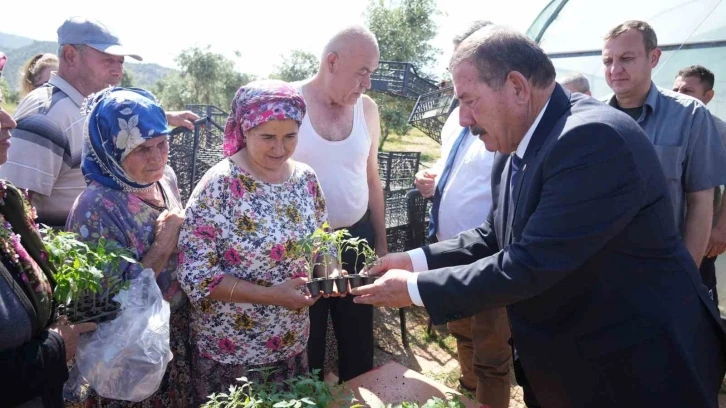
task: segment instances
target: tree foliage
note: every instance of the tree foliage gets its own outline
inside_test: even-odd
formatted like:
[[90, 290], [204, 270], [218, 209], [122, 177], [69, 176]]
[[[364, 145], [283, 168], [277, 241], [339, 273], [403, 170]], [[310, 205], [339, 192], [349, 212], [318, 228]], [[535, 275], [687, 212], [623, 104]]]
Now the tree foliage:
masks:
[[390, 134], [405, 135], [412, 128], [407, 121], [415, 105], [415, 101], [409, 100], [404, 98], [376, 92], [371, 92], [370, 95], [378, 104], [381, 124], [381, 134], [379, 140], [379, 150], [381, 150], [385, 142]]
[[[433, 17], [438, 13], [435, 0], [371, 0], [367, 12], [367, 23], [369, 28], [376, 36], [378, 40], [381, 60], [388, 61], [408, 62], [412, 63], [419, 73], [423, 74], [430, 71], [440, 51], [429, 43], [436, 36], [438, 29]], [[370, 96], [375, 99], [379, 107], [382, 127], [379, 148], [383, 146], [388, 136], [392, 133], [404, 135], [409, 131], [408, 119], [415, 102], [398, 97], [372, 92]]]
[[433, 18], [438, 13], [435, 0], [403, 0], [399, 1], [387, 0], [372, 0], [367, 10], [367, 20], [369, 28], [377, 37], [379, 44], [381, 60], [412, 62], [420, 74], [429, 72], [440, 51], [429, 42], [435, 38], [439, 28]]
[[180, 72], [172, 74], [157, 83], [156, 92], [166, 109], [181, 109], [187, 104], [197, 104], [214, 105], [224, 110], [228, 110], [232, 99], [239, 88], [254, 79], [251, 75], [243, 74], [235, 70], [233, 61], [220, 54], [212, 52], [209, 46], [204, 48], [194, 47], [183, 50], [175, 59], [180, 68]]
[[134, 87], [135, 85], [135, 80], [134, 76], [130, 71], [125, 69], [123, 73], [122, 79], [119, 85], [122, 87]]
[[282, 80], [288, 82], [293, 82], [306, 79], [314, 75], [317, 71], [319, 65], [319, 61], [318, 57], [311, 53], [305, 51], [294, 49], [289, 55], [285, 57], [280, 65], [276, 66], [275, 70], [270, 78]]
[[0, 91], [2, 94], [4, 103], [9, 104], [17, 104], [19, 101], [19, 97], [18, 92], [11, 89], [8, 83], [4, 77], [0, 77]]

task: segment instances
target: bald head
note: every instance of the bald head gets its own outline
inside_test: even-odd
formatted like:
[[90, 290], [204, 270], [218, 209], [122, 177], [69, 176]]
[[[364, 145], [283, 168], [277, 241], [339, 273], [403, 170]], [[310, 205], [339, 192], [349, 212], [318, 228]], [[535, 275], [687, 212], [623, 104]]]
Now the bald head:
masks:
[[324, 61], [329, 54], [334, 53], [338, 55], [345, 55], [352, 54], [361, 49], [375, 49], [376, 53], [378, 50], [378, 43], [374, 34], [364, 26], [360, 25], [353, 25], [344, 28], [336, 33], [328, 42], [325, 46], [321, 60]]
[[378, 66], [379, 60], [379, 51], [376, 37], [371, 31], [360, 25], [353, 25], [340, 30], [328, 41], [323, 51], [318, 72], [307, 86], [308, 91], [315, 90], [331, 103], [342, 105], [354, 105], [357, 101], [371, 86], [371, 76]]

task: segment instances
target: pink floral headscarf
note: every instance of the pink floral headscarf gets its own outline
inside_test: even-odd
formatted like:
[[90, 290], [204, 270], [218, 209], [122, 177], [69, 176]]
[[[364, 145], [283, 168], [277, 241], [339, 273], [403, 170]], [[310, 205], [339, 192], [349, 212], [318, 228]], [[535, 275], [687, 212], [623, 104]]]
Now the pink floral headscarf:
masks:
[[270, 120], [282, 120], [291, 119], [301, 123], [306, 112], [306, 105], [302, 96], [297, 90], [287, 83], [279, 80], [264, 80], [262, 81], [254, 81], [240, 88], [232, 101], [230, 114], [225, 127], [224, 136], [223, 153], [225, 157], [229, 157], [245, 147], [245, 133], [251, 129]]

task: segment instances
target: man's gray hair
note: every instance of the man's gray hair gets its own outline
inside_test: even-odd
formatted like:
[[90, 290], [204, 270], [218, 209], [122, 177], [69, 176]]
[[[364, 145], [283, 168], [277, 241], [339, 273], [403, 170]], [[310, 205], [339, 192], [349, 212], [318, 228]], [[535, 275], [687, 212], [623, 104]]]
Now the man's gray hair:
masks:
[[81, 52], [88, 46], [84, 44], [77, 44], [79, 45], [71, 44], [62, 44], [58, 46], [57, 55], [59, 61], [64, 60], [64, 58], [63, 51], [65, 46], [69, 46], [74, 48], [78, 51]]
[[552, 84], [556, 75], [554, 67], [551, 61], [540, 47], [526, 36], [511, 28], [495, 25], [491, 25], [481, 29], [462, 42], [453, 55], [448, 70], [453, 71], [454, 67], [465, 61], [471, 61], [478, 71], [483, 82], [493, 89], [501, 89], [511, 71], [517, 71], [530, 81], [533, 86], [539, 88], [545, 88]]
[[335, 53], [339, 54], [349, 48], [350, 44], [356, 41], [366, 41], [374, 45], [378, 48], [378, 43], [374, 34], [367, 28], [361, 25], [352, 25], [342, 29], [332, 36], [324, 48], [321, 60], [324, 60], [329, 53]]
[[477, 20], [470, 23], [465, 29], [461, 31], [454, 37], [452, 41], [455, 47], [457, 47], [466, 39], [471, 35], [482, 28], [494, 24], [490, 21], [486, 20]]
[[590, 91], [590, 87], [588, 79], [581, 73], [577, 73], [566, 77], [560, 81], [559, 80], [560, 84], [564, 86], [567, 85], [571, 86], [576, 92], [584, 93]]

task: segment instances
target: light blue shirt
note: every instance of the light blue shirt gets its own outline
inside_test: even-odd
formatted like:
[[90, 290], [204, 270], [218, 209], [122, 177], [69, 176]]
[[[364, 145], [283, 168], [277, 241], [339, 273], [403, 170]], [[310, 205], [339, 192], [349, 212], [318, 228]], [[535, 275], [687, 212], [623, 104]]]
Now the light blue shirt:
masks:
[[[726, 151], [712, 116], [706, 107], [699, 101], [689, 96], [659, 88], [652, 83], [640, 116], [637, 121], [654, 147], [666, 177], [673, 206], [676, 225], [682, 233], [686, 214], [686, 194], [706, 190], [726, 184]], [[604, 101], [617, 108], [617, 101], [614, 95]]]

